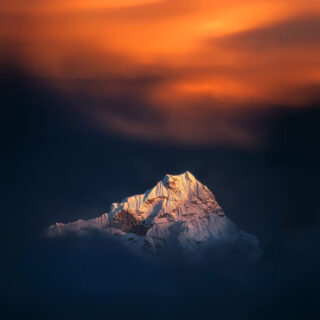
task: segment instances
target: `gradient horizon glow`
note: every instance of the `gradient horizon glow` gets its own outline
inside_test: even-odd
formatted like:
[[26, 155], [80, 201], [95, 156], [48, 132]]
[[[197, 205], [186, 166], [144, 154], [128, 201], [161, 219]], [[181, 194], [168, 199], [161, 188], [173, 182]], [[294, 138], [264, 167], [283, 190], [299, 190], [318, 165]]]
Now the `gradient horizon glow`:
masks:
[[282, 108], [303, 108], [319, 101], [320, 73], [320, 2], [316, 0], [242, 0], [211, 1], [199, 0], [69, 0], [36, 0], [24, 1], [12, 0], [3, 2], [0, 14], [1, 65], [14, 64], [32, 77], [43, 79], [48, 86], [73, 102], [73, 112], [82, 114], [92, 123], [100, 128], [148, 140], [200, 145], [205, 144], [247, 146], [257, 146], [265, 141], [265, 130], [252, 129], [255, 125], [263, 129], [265, 112]]

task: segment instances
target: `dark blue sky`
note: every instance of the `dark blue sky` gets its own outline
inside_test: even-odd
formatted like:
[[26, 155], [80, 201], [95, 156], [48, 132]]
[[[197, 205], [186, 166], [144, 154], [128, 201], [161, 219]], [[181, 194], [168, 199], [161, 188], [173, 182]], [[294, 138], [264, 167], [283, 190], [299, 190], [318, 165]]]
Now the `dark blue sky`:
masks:
[[[89, 316], [96, 318], [105, 315], [136, 316], [149, 315], [153, 318], [194, 315], [199, 310], [209, 315], [213, 307], [221, 319], [234, 318], [235, 312], [240, 319], [311, 319], [315, 318], [319, 259], [315, 256], [319, 246], [319, 212], [317, 195], [319, 188], [320, 169], [319, 136], [318, 128], [319, 116], [318, 106], [308, 106], [297, 111], [287, 110], [268, 115], [268, 133], [271, 138], [261, 149], [247, 149], [224, 147], [186, 147], [139, 141], [96, 130], [80, 117], [61, 108], [61, 104], [70, 103], [48, 89], [46, 85], [22, 73], [10, 71], [1, 78], [1, 89], [3, 153], [2, 205], [5, 275], [2, 300], [12, 317], [48, 319], [63, 315], [69, 319]], [[175, 261], [167, 261], [160, 264], [134, 257], [122, 249], [96, 240], [78, 243], [72, 239], [63, 243], [46, 243], [39, 236], [43, 228], [58, 221], [67, 222], [75, 219], [96, 217], [108, 210], [111, 203], [119, 201], [126, 196], [143, 192], [151, 187], [167, 173], [180, 173], [187, 169], [211, 189], [228, 216], [241, 228], [258, 236], [264, 253], [262, 262], [254, 269], [235, 266], [233, 261], [218, 262], [210, 258], [202, 265], [181, 265]]]

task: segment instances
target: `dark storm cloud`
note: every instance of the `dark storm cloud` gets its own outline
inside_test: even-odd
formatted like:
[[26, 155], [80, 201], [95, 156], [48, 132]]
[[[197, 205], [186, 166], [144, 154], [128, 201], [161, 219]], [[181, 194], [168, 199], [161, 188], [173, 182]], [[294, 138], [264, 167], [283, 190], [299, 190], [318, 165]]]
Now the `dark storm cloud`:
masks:
[[171, 77], [153, 74], [145, 75], [140, 78], [118, 78], [113, 76], [100, 78], [77, 80], [60, 80], [62, 91], [58, 91], [57, 95], [64, 97], [69, 103], [64, 107], [80, 113], [92, 126], [101, 131], [114, 131], [121, 135], [130, 136], [149, 141], [158, 142], [207, 145], [213, 143], [220, 145], [240, 145], [246, 147], [256, 146], [265, 142], [268, 126], [272, 117], [273, 111], [268, 108], [253, 109], [249, 107], [243, 107], [235, 110], [226, 103], [209, 97], [188, 101], [197, 104], [197, 108], [174, 108], [165, 112], [161, 107], [155, 108], [151, 102], [146, 101], [145, 93], [167, 82]]

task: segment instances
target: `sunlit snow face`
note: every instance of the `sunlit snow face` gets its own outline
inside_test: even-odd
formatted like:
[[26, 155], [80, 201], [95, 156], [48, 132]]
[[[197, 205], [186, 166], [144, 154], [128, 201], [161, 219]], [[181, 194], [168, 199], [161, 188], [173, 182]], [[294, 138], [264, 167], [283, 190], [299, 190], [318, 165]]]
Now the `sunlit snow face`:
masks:
[[[167, 175], [151, 189], [142, 194], [125, 198], [122, 202], [112, 206], [112, 211], [97, 218], [88, 220], [79, 220], [75, 222], [66, 224], [58, 223], [47, 228], [44, 233], [48, 237], [60, 237], [75, 234], [85, 238], [88, 234], [95, 233], [108, 237], [114, 237], [140, 254], [142, 250], [157, 254], [175, 252], [192, 257], [196, 257], [205, 253], [207, 249], [221, 247], [228, 250], [232, 247], [245, 256], [255, 260], [260, 257], [261, 251], [256, 237], [238, 229], [234, 223], [228, 219], [210, 191], [198, 181], [188, 171], [180, 175]], [[166, 196], [163, 195], [164, 189]]]

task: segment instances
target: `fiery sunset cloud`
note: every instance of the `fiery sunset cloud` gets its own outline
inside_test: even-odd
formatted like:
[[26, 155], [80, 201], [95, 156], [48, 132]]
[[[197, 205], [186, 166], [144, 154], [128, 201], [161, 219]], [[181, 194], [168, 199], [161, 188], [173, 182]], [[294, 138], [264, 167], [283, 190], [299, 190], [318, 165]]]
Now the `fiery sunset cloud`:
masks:
[[227, 0], [223, 1], [207, 0], [37, 0], [24, 1], [12, 0], [3, 2], [0, 15], [1, 64], [14, 63], [30, 75], [43, 80], [48, 86], [73, 102], [75, 112], [80, 112], [92, 123], [103, 129], [154, 141], [195, 144], [229, 144], [249, 146], [262, 143], [265, 133], [263, 129], [257, 131], [256, 126], [263, 127], [266, 112], [280, 107], [301, 108], [319, 101], [320, 83], [320, 2], [316, 0]]

